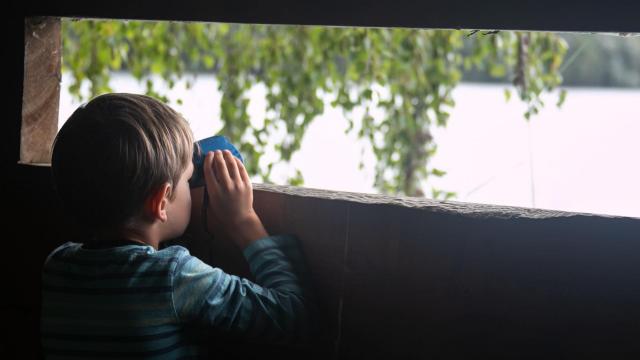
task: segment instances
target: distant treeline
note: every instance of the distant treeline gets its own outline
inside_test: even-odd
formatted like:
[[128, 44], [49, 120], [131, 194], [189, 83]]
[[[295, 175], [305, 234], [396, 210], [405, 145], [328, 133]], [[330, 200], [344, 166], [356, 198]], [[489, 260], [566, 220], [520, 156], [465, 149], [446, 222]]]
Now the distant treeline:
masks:
[[[563, 86], [614, 87], [640, 87], [640, 36], [625, 36], [601, 34], [588, 34], [562, 33], [558, 34], [567, 41], [569, 48], [562, 66]], [[502, 82], [511, 81], [513, 75], [507, 75], [501, 79], [492, 78], [487, 71], [474, 69], [463, 73], [463, 81], [476, 82]]]

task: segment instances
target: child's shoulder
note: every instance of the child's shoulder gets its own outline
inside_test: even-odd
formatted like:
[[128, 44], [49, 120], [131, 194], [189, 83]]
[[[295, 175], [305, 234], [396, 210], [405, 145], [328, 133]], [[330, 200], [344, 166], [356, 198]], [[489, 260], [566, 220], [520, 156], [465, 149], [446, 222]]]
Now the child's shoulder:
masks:
[[52, 258], [56, 258], [59, 257], [64, 256], [64, 254], [69, 252], [73, 252], [80, 248], [83, 245], [80, 243], [71, 242], [67, 242], [63, 244], [54, 249], [47, 257], [45, 261], [45, 263], [46, 263], [50, 262]]
[[70, 242], [66, 242], [53, 250], [46, 258], [45, 264], [49, 263], [53, 260], [69, 260], [76, 259], [91, 260], [122, 259], [126, 258], [130, 260], [134, 259], [138, 262], [145, 260], [158, 260], [167, 262], [175, 261], [186, 256], [190, 256], [189, 251], [184, 247], [177, 245], [169, 246], [160, 250], [155, 250], [150, 246], [129, 246], [108, 248], [96, 249], [85, 249], [82, 243]]
[[172, 257], [178, 257], [189, 256], [190, 254], [187, 248], [184, 247], [180, 245], [172, 245], [161, 249], [156, 252], [161, 256]]
[[152, 246], [141, 246], [131, 245], [96, 249], [90, 248], [84, 248], [82, 243], [67, 242], [54, 249], [46, 258], [43, 268], [44, 273], [63, 269], [89, 273], [118, 272], [124, 269], [130, 272], [145, 271], [166, 271], [170, 274], [174, 273], [179, 264], [188, 260], [191, 256], [188, 250], [181, 246], [170, 246], [157, 251]]

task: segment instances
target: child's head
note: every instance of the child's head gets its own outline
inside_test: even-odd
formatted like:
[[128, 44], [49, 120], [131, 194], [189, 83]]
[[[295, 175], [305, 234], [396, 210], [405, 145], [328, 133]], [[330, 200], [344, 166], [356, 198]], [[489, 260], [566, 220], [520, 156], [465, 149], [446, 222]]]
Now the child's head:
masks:
[[[149, 220], [149, 210], [155, 206], [170, 206], [172, 213], [167, 221], [173, 229], [165, 234], [167, 238], [179, 235], [184, 231], [190, 216], [190, 196], [187, 181], [192, 169], [193, 136], [189, 126], [182, 116], [163, 103], [150, 97], [142, 95], [114, 93], [98, 96], [76, 110], [61, 128], [53, 144], [52, 157], [52, 171], [54, 184], [66, 211], [81, 225], [98, 233], [120, 231]], [[167, 200], [163, 204], [159, 203], [163, 198]]]

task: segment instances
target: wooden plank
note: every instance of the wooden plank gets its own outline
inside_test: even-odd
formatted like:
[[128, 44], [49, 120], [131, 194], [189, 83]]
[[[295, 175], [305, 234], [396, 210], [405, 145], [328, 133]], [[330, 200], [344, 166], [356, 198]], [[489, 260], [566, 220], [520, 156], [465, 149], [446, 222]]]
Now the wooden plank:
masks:
[[25, 18], [25, 54], [24, 69], [21, 136], [20, 163], [50, 163], [51, 151], [51, 146], [57, 132], [61, 74], [61, 22], [59, 18]]
[[[289, 186], [254, 184], [254, 206], [270, 233], [296, 234], [300, 239], [318, 296], [324, 321], [322, 338], [317, 345], [316, 354], [341, 359], [382, 358], [466, 358], [479, 354], [495, 357], [516, 357], [531, 353], [543, 358], [558, 353], [578, 357], [593, 353], [605, 355], [617, 352], [640, 353], [640, 347], [633, 337], [640, 329], [640, 270], [636, 265], [639, 246], [640, 219], [525, 208], [333, 191]], [[232, 272], [246, 265], [235, 249], [225, 250], [220, 241], [197, 237], [194, 242], [217, 248], [212, 253], [227, 262], [223, 266]], [[197, 194], [193, 200], [196, 216], [200, 206]]]

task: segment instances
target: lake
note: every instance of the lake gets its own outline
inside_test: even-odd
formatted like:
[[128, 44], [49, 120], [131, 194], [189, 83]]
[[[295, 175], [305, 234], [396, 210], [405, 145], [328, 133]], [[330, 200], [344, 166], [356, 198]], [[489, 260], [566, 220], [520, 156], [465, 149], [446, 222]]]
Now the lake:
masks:
[[[424, 192], [429, 196], [431, 187], [457, 192], [456, 201], [640, 217], [640, 89], [568, 88], [568, 97], [560, 110], [555, 106], [558, 94], [549, 94], [543, 98], [547, 106], [528, 123], [523, 117], [524, 107], [514, 96], [507, 103], [503, 94], [505, 85], [461, 83], [453, 93], [456, 104], [446, 128], [433, 128], [433, 134], [439, 150], [429, 164], [448, 173], [443, 178], [430, 178]], [[301, 170], [305, 180], [305, 187], [368, 193], [378, 192], [373, 188], [375, 158], [364, 142], [356, 139], [357, 126], [351, 134], [343, 134], [348, 125], [340, 110], [330, 107], [328, 99], [324, 113], [311, 124], [304, 138], [301, 150], [293, 156], [291, 163], [274, 166], [273, 181], [284, 184], [287, 175], [292, 176], [296, 168]], [[170, 104], [188, 119], [197, 139], [214, 135], [222, 126], [219, 116], [220, 95], [212, 75], [199, 75], [189, 91], [181, 82], [168, 92], [158, 80], [158, 88], [166, 92], [170, 99], [181, 98], [183, 105]], [[264, 88], [256, 85], [250, 92], [251, 100], [249, 108], [252, 123], [259, 127], [264, 116]], [[60, 126], [79, 104], [68, 93], [69, 78], [65, 73], [63, 77], [60, 104]], [[144, 86], [125, 74], [115, 74], [111, 85], [115, 92], [144, 92]], [[272, 144], [278, 143], [285, 134], [281, 131], [275, 135]], [[275, 152], [266, 152], [264, 160], [277, 159]], [[362, 156], [365, 168], [358, 170], [358, 164]]]

